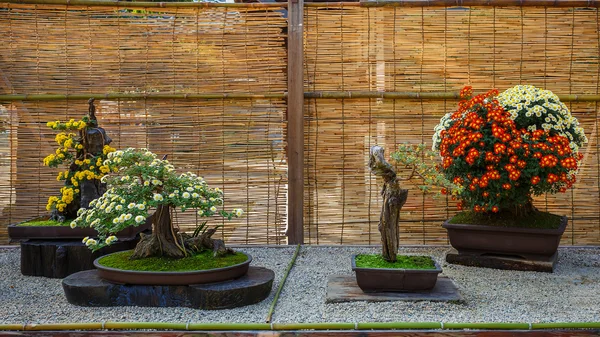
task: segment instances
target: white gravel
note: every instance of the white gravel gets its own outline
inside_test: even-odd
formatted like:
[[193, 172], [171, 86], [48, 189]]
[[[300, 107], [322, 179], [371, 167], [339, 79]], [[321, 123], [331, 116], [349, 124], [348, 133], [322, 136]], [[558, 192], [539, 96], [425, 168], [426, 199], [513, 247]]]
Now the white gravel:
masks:
[[[448, 248], [402, 248], [401, 253], [433, 256], [443, 268], [443, 274], [453, 279], [465, 300], [464, 304], [432, 302], [377, 302], [325, 303], [327, 277], [332, 274], [351, 275], [350, 256], [356, 253], [378, 252], [378, 248], [304, 246], [284, 288], [275, 311], [274, 322], [348, 322], [393, 321], [482, 322], [565, 322], [598, 321], [600, 317], [600, 248], [560, 248], [558, 266], [554, 273], [506, 271], [445, 264], [444, 255]], [[243, 248], [254, 257], [253, 265], [267, 267], [275, 271], [276, 277], [270, 297], [259, 304], [228, 310], [208, 311], [186, 308], [152, 308], [130, 307], [94, 308], [73, 306], [65, 300], [60, 280], [21, 276], [19, 269], [19, 249], [0, 249], [0, 323], [32, 323], [120, 321], [207, 322], [242, 322], [263, 323], [275, 292], [296, 247], [276, 248]]]

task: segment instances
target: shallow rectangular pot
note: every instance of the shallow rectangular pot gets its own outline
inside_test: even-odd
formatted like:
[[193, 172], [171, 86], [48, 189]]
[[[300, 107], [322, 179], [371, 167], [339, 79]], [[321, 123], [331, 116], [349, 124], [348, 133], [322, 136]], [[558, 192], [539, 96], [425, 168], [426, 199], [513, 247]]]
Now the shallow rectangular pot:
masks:
[[556, 253], [561, 237], [565, 230], [567, 225], [567, 217], [563, 216], [560, 227], [555, 229], [518, 228], [490, 226], [475, 224], [452, 224], [448, 221], [444, 222], [443, 227], [447, 229], [450, 242], [453, 247], [461, 254], [467, 254], [512, 255], [528, 259], [547, 259], [552, 257]]
[[442, 271], [441, 267], [434, 261], [436, 269], [397, 269], [375, 268], [357, 268], [355, 259], [357, 255], [353, 255], [352, 260], [352, 269], [356, 274], [357, 285], [365, 292], [410, 292], [423, 291], [431, 289], [435, 286], [438, 276]]
[[[94, 229], [90, 228], [79, 228], [81, 227], [71, 228], [68, 226], [18, 226], [20, 223], [8, 225], [8, 234], [12, 242], [13, 241], [21, 241], [33, 239], [43, 240], [44, 239], [81, 239], [87, 236], [91, 237], [95, 237], [99, 234]], [[152, 224], [152, 216], [149, 216], [144, 224], [137, 227], [131, 226], [117, 233], [116, 236], [120, 239], [128, 239], [133, 238], [139, 233], [151, 228]], [[47, 217], [38, 218], [24, 221], [25, 223], [27, 221], [49, 219]]]

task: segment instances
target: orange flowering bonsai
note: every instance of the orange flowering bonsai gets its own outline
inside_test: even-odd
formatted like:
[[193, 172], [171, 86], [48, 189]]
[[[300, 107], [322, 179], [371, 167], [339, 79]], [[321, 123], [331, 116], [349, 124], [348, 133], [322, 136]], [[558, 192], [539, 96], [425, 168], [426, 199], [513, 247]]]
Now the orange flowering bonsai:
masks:
[[575, 183], [577, 170], [583, 157], [579, 150], [587, 140], [577, 120], [552, 92], [529, 86], [516, 86], [499, 95], [495, 89], [483, 94], [472, 96], [472, 88], [467, 86], [461, 92], [457, 111], [443, 116], [433, 135], [433, 148], [442, 157], [441, 172], [455, 184], [463, 187], [459, 194], [458, 208], [484, 214], [503, 213], [517, 218], [527, 216], [536, 211], [532, 204], [532, 195], [548, 193], [564, 192]]

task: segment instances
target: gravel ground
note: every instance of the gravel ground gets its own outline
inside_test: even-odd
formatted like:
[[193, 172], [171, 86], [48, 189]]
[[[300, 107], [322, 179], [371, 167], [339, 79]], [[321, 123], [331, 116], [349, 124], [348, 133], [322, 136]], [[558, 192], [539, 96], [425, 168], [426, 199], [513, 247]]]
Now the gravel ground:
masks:
[[[329, 322], [408, 321], [475, 322], [555, 322], [598, 321], [600, 316], [600, 248], [565, 248], [559, 250], [559, 261], [554, 274], [531, 272], [507, 271], [450, 265], [444, 262], [445, 248], [403, 248], [400, 253], [432, 255], [444, 269], [443, 274], [453, 279], [465, 300], [464, 304], [429, 302], [377, 302], [325, 303], [327, 276], [334, 274], [351, 274], [350, 255], [357, 253], [378, 252], [377, 248], [337, 247], [324, 247], [304, 246], [281, 294], [275, 313], [274, 322]], [[267, 267], [274, 270], [276, 275], [273, 291], [268, 299], [256, 305], [228, 310], [206, 311], [187, 308], [145, 308], [131, 307], [97, 308], [77, 307], [66, 302], [59, 280], [36, 277], [24, 277], [19, 272], [19, 249], [0, 249], [0, 323], [32, 323], [106, 321], [222, 322], [264, 322], [271, 302], [295, 247], [277, 248], [245, 248], [254, 258], [253, 265]]]

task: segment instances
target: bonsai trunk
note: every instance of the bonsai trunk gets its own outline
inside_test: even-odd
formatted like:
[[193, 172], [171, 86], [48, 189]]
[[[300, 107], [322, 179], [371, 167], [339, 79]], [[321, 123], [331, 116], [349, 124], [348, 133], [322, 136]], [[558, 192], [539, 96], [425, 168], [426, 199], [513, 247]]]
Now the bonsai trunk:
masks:
[[516, 205], [513, 207], [507, 209], [515, 218], [528, 216], [532, 213], [537, 211], [537, 210], [533, 205], [530, 199], [528, 202], [522, 205]]
[[150, 257], [161, 257], [182, 258], [186, 256], [185, 250], [180, 247], [184, 247], [176, 241], [175, 231], [172, 226], [170, 205], [159, 205], [153, 218], [153, 230], [151, 235], [147, 235], [141, 232], [141, 239], [130, 258], [133, 259], [138, 259]]
[[381, 234], [382, 246], [382, 255], [385, 260], [391, 262], [395, 262], [399, 245], [399, 231], [398, 227], [400, 212], [407, 199], [408, 194], [408, 190], [401, 188], [393, 166], [386, 161], [384, 157], [384, 149], [379, 146], [373, 146], [370, 152], [369, 167], [372, 173], [382, 177], [384, 181], [384, 185], [381, 192], [383, 199], [383, 203], [378, 228]]

